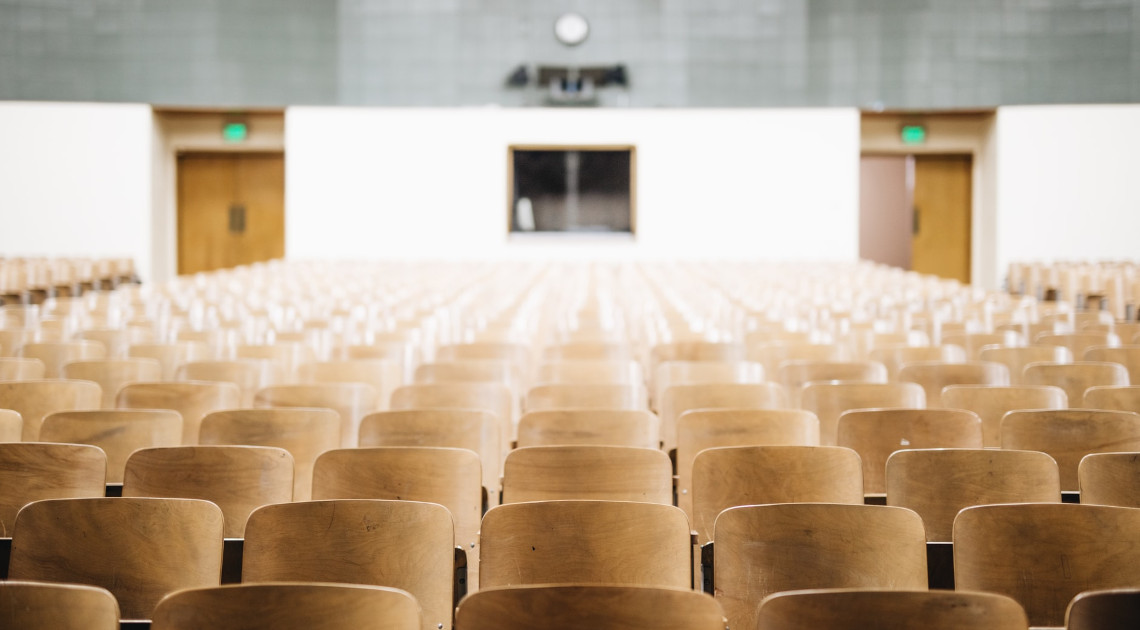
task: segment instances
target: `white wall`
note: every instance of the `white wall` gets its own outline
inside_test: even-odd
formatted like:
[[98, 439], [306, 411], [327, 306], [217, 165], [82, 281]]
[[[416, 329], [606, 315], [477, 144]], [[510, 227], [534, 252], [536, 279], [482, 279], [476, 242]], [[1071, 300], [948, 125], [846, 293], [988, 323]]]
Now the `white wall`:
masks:
[[998, 269], [1005, 275], [1010, 261], [1034, 260], [1138, 258], [1140, 247], [1140, 105], [1113, 106], [1009, 106], [998, 109], [996, 134], [998, 163], [997, 216]]
[[858, 193], [859, 115], [853, 109], [759, 110], [371, 109], [292, 107], [286, 111], [287, 257], [294, 258], [470, 257], [551, 254], [550, 240], [508, 239], [507, 146], [513, 144], [631, 144], [637, 147], [637, 235], [633, 242], [583, 243], [553, 250], [565, 254], [855, 260], [858, 249]]
[[140, 274], [149, 279], [151, 255], [151, 172], [152, 112], [148, 105], [10, 102], [0, 102], [0, 255], [132, 257]]

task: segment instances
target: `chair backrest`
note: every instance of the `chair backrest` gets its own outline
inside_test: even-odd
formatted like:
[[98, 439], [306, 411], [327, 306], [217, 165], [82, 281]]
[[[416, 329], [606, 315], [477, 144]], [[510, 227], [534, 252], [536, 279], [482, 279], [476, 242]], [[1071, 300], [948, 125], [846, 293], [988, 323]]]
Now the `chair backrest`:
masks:
[[979, 356], [982, 361], [999, 363], [1005, 365], [1009, 369], [1010, 385], [1023, 385], [1023, 371], [1025, 366], [1031, 363], [1036, 362], [1071, 363], [1074, 359], [1070, 350], [1063, 346], [1037, 345], [1033, 346], [1010, 347], [1004, 346], [987, 346], [981, 349]]
[[158, 360], [162, 368], [162, 381], [169, 381], [174, 380], [179, 366], [192, 361], [202, 361], [212, 358], [212, 353], [208, 345], [200, 342], [186, 341], [168, 343], [147, 343], [130, 345], [127, 351], [127, 356], [131, 358], [148, 358]]
[[122, 483], [125, 465], [130, 453], [142, 448], [177, 446], [181, 444], [182, 431], [181, 418], [177, 412], [169, 410], [156, 410], [119, 409], [115, 410], [66, 411], [53, 413], [44, 418], [40, 439], [44, 442], [87, 444], [101, 448], [106, 454], [106, 483]]
[[1140, 385], [1130, 385], [1128, 386], [1096, 386], [1088, 388], [1084, 395], [1083, 408], [1140, 412]]
[[441, 346], [437, 349], [436, 360], [441, 361], [470, 360], [501, 360], [515, 362], [523, 371], [528, 368], [531, 358], [531, 352], [529, 348], [520, 344], [497, 342], [476, 342]]
[[408, 501], [362, 500], [343, 499], [271, 505], [254, 510], [248, 521], [243, 552], [242, 579], [247, 582], [305, 581], [368, 584], [404, 589], [414, 596], [423, 608], [423, 630], [451, 628], [453, 611], [454, 529], [451, 513], [439, 504]]
[[744, 360], [745, 348], [742, 344], [699, 341], [681, 341], [672, 343], [658, 344], [651, 349], [650, 363], [653, 368], [667, 361], [699, 361], [734, 362]]
[[671, 360], [658, 364], [653, 374], [653, 407], [660, 411], [664, 392], [668, 387], [679, 385], [693, 385], [719, 383], [760, 383], [764, 381], [764, 368], [760, 363], [745, 361], [689, 361]]
[[256, 508], [269, 504], [290, 502], [293, 497], [293, 459], [289, 452], [280, 448], [252, 446], [184, 446], [178, 447], [140, 449], [131, 454], [126, 463], [122, 496], [128, 497], [184, 498], [208, 500], [219, 506], [224, 516], [224, 533], [227, 538], [243, 538], [248, 515]]
[[376, 390], [378, 410], [387, 410], [392, 392], [402, 384], [401, 364], [397, 361], [385, 359], [348, 359], [305, 363], [301, 365], [298, 371], [300, 382], [313, 384], [324, 383], [363, 383], [371, 386]]
[[1086, 454], [1106, 452], [1140, 451], [1140, 414], [1131, 412], [1081, 409], [1043, 410], [1013, 411], [1006, 414], [1001, 425], [1001, 447], [1005, 449], [1042, 451], [1049, 454], [1059, 464], [1061, 491], [1075, 491], [1079, 489], [1077, 472], [1080, 461]]
[[937, 408], [945, 407], [941, 398], [942, 388], [952, 385], [975, 384], [981, 385], [1006, 386], [1010, 385], [1009, 370], [1004, 364], [982, 361], [975, 361], [964, 363], [926, 362], [906, 363], [899, 369], [898, 381], [917, 383], [924, 388], [926, 399], [926, 407]]
[[982, 421], [983, 443], [984, 447], [1000, 447], [1000, 427], [1003, 416], [1009, 411], [1027, 409], [1063, 409], [1068, 407], [1066, 394], [1061, 388], [1050, 386], [1026, 386], [951, 385], [943, 389], [942, 400], [945, 407], [951, 409], [964, 409], [976, 413]]
[[873, 349], [867, 354], [870, 359], [884, 364], [892, 381], [897, 379], [898, 372], [902, 365], [915, 362], [932, 361], [962, 363], [966, 362], [967, 358], [966, 351], [961, 346], [953, 345], [926, 346], [890, 345]]
[[235, 409], [241, 406], [241, 391], [234, 383], [202, 381], [165, 382], [144, 382], [127, 384], [119, 390], [116, 402], [117, 408], [136, 409], [168, 409], [176, 411], [182, 416], [182, 445], [197, 445], [202, 418], [209, 413], [227, 409]]
[[365, 417], [361, 422], [359, 447], [387, 447], [391, 446], [459, 448], [474, 451], [479, 455], [482, 471], [482, 483], [487, 492], [491, 505], [498, 503], [498, 491], [502, 467], [500, 419], [493, 412], [477, 409], [411, 409], [411, 410], [379, 412]]
[[885, 493], [884, 475], [887, 459], [896, 451], [906, 449], [952, 448], [982, 448], [982, 431], [980, 419], [972, 411], [954, 409], [862, 409], [845, 412], [839, 419], [837, 444], [857, 451], [862, 461], [864, 491], [869, 494]]
[[857, 452], [846, 448], [813, 446], [737, 446], [712, 448], [701, 451], [696, 457], [692, 469], [692, 525], [698, 536], [698, 543], [703, 544], [712, 539], [717, 516], [726, 509], [739, 506], [759, 504], [808, 502], [862, 504], [864, 500], [861, 463]]
[[1140, 345], [1129, 345], [1120, 347], [1098, 346], [1089, 347], [1085, 351], [1083, 357], [1084, 361], [1117, 363], [1124, 366], [1128, 371], [1131, 385], [1140, 386]]
[[212, 412], [203, 418], [198, 442], [203, 445], [240, 445], [277, 447], [288, 451], [294, 459], [294, 479], [293, 500], [307, 501], [311, 495], [313, 465], [318, 456], [325, 451], [338, 448], [340, 441], [340, 421], [336, 412], [326, 409], [280, 408], [276, 409], [243, 409]]
[[1024, 382], [1029, 385], [1053, 385], [1065, 390], [1070, 408], [1082, 404], [1085, 391], [1093, 386], [1122, 386], [1129, 385], [1129, 374], [1125, 367], [1117, 363], [1080, 361], [1068, 364], [1046, 363], [1031, 363], [1024, 368]]
[[235, 358], [271, 361], [279, 367], [281, 376], [287, 382], [292, 382], [296, 377], [297, 370], [300, 365], [314, 360], [314, 351], [302, 343], [292, 342], [278, 342], [271, 344], [245, 345], [239, 344], [233, 348]]
[[565, 445], [601, 445], [638, 447], [655, 449], [659, 447], [659, 419], [654, 413], [643, 410], [561, 409], [529, 412], [521, 416], [518, 428], [518, 447]]
[[747, 359], [761, 363], [764, 367], [765, 374], [770, 375], [769, 378], [776, 376], [784, 363], [792, 361], [843, 362], [852, 360], [853, 351], [845, 344], [798, 342], [771, 342], [748, 346]]
[[256, 392], [277, 382], [282, 378], [279, 366], [272, 361], [251, 359], [229, 360], [192, 361], [182, 364], [176, 371], [176, 381], [200, 381], [227, 382], [235, 384], [241, 392], [241, 407], [253, 407]]
[[677, 421], [683, 413], [696, 409], [782, 409], [789, 408], [791, 403], [787, 392], [781, 385], [774, 383], [741, 384], [737, 383], [709, 383], [705, 384], [671, 386], [665, 390], [660, 405], [662, 425], [661, 436], [666, 451], [676, 448], [677, 432]]
[[793, 397], [798, 399], [799, 390], [806, 383], [816, 381], [848, 381], [878, 383], [886, 383], [888, 378], [887, 370], [883, 364], [875, 361], [823, 361], [795, 360], [782, 363], [778, 371], [779, 381], [786, 387]]
[[833, 446], [837, 444], [838, 422], [841, 415], [849, 410], [876, 408], [924, 408], [926, 400], [923, 388], [916, 383], [895, 383], [879, 384], [857, 383], [832, 383], [818, 382], [805, 385], [801, 394], [801, 405], [803, 409], [813, 412], [818, 417], [820, 425], [820, 444]]
[[152, 630], [197, 630], [203, 628], [242, 628], [246, 630], [275, 630], [281, 628], [305, 628], [313, 630], [422, 630], [422, 621], [418, 603], [408, 592], [397, 589], [365, 585], [307, 583], [274, 583], [270, 584], [242, 584], [179, 591], [162, 600], [156, 609], [151, 626]]
[[95, 383], [88, 381], [51, 379], [47, 380], [13, 382], [0, 382], [0, 409], [8, 409], [19, 413], [22, 419], [22, 441], [31, 442], [40, 440], [40, 431], [44, 417], [53, 412], [69, 410], [93, 410], [99, 408], [102, 396], [100, 387]]
[[1076, 596], [1069, 605], [1066, 614], [1066, 630], [1131, 630], [1135, 628], [1140, 615], [1140, 588], [1125, 588], [1108, 590], [1086, 591]]
[[1081, 504], [1088, 504], [1140, 508], [1140, 452], [1118, 452], [1114, 453], [1098, 453], [1087, 455], [1081, 459], [1078, 468], [1078, 476]]
[[509, 453], [504, 462], [502, 502], [507, 503], [552, 500], [590, 500], [635, 501], [673, 505], [672, 465], [667, 455], [656, 449], [616, 446], [572, 445], [568, 446], [546, 446], [519, 448]]
[[110, 592], [102, 588], [76, 584], [55, 584], [39, 582], [0, 581], [0, 617], [6, 628], [25, 630], [119, 630], [120, 623], [118, 603]]
[[13, 538], [9, 574], [10, 579], [87, 584], [106, 588], [116, 597], [123, 619], [149, 619], [156, 604], [164, 595], [183, 588], [219, 585], [221, 572], [223, 539], [223, 518], [221, 510], [211, 502], [188, 499], [117, 498], [82, 498], [39, 501], [25, 506], [17, 516]]
[[40, 380], [44, 378], [45, 368], [44, 363], [39, 359], [34, 358], [2, 357], [0, 361], [0, 381], [15, 381]]
[[913, 510], [923, 518], [928, 542], [951, 542], [954, 518], [961, 509], [977, 505], [1006, 503], [1061, 502], [1058, 466], [1051, 457], [1042, 452], [987, 449], [926, 449], [896, 451], [886, 462], [886, 500], [888, 505], [903, 507]]
[[906, 590], [927, 588], [926, 540], [920, 516], [909, 510], [886, 506], [801, 503], [745, 506], [728, 509], [718, 516], [714, 530], [714, 584], [717, 598], [724, 607], [731, 628], [755, 628], [757, 606], [766, 597], [776, 592], [809, 588], [876, 588]]
[[1140, 585], [1140, 510], [1105, 506], [1058, 504], [981, 505], [962, 510], [955, 520], [953, 537], [955, 588], [959, 590], [995, 592], [1011, 596], [1025, 608], [1031, 626], [1062, 626], [1069, 601], [1082, 591]]
[[990, 333], [960, 333], [956, 332], [943, 334], [940, 341], [944, 344], [956, 345], [965, 349], [968, 360], [978, 360], [982, 350], [989, 346], [1019, 346], [1024, 345], [1024, 340], [1019, 333], [1007, 330]]
[[546, 363], [539, 366], [536, 372], [534, 382], [538, 384], [585, 384], [594, 383], [634, 385], [644, 383], [644, 378], [639, 364], [627, 360], [563, 360]]
[[496, 415], [500, 432], [500, 443], [504, 446], [508, 444], [514, 433], [513, 401], [510, 390], [504, 385], [496, 383], [442, 383], [438, 384], [420, 384], [404, 386], [396, 389], [392, 395], [390, 410], [436, 409], [477, 409], [487, 411]]
[[644, 410], [648, 409], [646, 389], [640, 385], [598, 384], [547, 384], [533, 387], [526, 393], [524, 408], [527, 412], [560, 409], [611, 409]]
[[480, 588], [517, 585], [574, 583], [657, 586], [690, 588], [692, 559], [689, 524], [682, 511], [675, 507], [649, 503], [602, 501], [541, 501], [495, 506], [484, 517], [481, 530]]
[[736, 446], [819, 446], [819, 421], [812, 412], [797, 410], [717, 409], [697, 410], [683, 412], [678, 421], [678, 436], [676, 456], [677, 488], [678, 504], [692, 520], [692, 485], [693, 462], [699, 452], [708, 448]]
[[0, 447], [0, 537], [11, 537], [17, 513], [25, 505], [34, 501], [61, 498], [104, 497], [107, 461], [106, 456], [99, 448], [87, 445], [43, 443], [2, 443]]
[[254, 403], [256, 407], [275, 407], [326, 408], [334, 410], [340, 418], [341, 438], [341, 447], [348, 448], [356, 446], [358, 442], [359, 424], [363, 417], [378, 410], [379, 403], [377, 391], [371, 386], [361, 383], [325, 383], [321, 384], [273, 386], [259, 390], [255, 396]]
[[552, 345], [543, 349], [542, 355], [543, 359], [550, 362], [575, 361], [630, 361], [633, 357], [631, 349], [627, 344], [604, 342], [571, 342], [558, 345]]
[[20, 351], [22, 357], [39, 359], [45, 364], [45, 377], [53, 379], [61, 378], [64, 365], [72, 361], [93, 360], [103, 359], [106, 355], [106, 348], [102, 343], [94, 341], [69, 341], [65, 342], [36, 342], [24, 344]]
[[63, 377], [69, 379], [85, 380], [96, 382], [102, 390], [101, 407], [105, 409], [114, 408], [117, 394], [122, 387], [132, 382], [149, 382], [161, 380], [161, 367], [156, 359], [113, 359], [108, 360], [75, 361], [65, 364], [62, 369]]
[[765, 598], [757, 613], [756, 630], [800, 630], [806, 628], [826, 628], [830, 630], [863, 630], [870, 627], [888, 627], [893, 630], [1027, 630], [1028, 624], [1025, 612], [1015, 600], [998, 594], [923, 590], [913, 591], [848, 589], [820, 589], [777, 593]]
[[1115, 333], [1107, 332], [1085, 331], [1074, 333], [1046, 333], [1038, 334], [1034, 341], [1034, 345], [1054, 345], [1067, 347], [1077, 359], [1083, 358], [1087, 349], [1098, 346], [1116, 347], [1121, 345], [1121, 340]]
[[22, 438], [23, 424], [23, 419], [19, 413], [10, 409], [0, 409], [0, 443], [13, 442], [20, 442]]
[[725, 630], [724, 616], [720, 606], [712, 596], [688, 589], [660, 587], [574, 584], [570, 585], [544, 585], [491, 588], [472, 593], [460, 602], [456, 615], [456, 626], [464, 630], [530, 630], [536, 628], [555, 630], [580, 630], [586, 628], [601, 630], [625, 630], [631, 628], [654, 628], [660, 630]]
[[500, 383], [514, 389], [520, 385], [521, 377], [518, 365], [508, 360], [482, 359], [469, 359], [420, 364], [415, 371], [413, 380], [417, 383], [441, 383], [486, 382]]

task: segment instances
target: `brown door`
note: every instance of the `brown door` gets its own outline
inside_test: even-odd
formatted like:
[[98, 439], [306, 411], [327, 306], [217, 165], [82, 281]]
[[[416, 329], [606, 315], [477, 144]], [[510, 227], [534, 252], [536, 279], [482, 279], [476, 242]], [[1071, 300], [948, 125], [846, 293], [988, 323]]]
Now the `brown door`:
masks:
[[911, 268], [915, 271], [966, 282], [970, 281], [971, 211], [971, 186], [972, 158], [968, 155], [917, 155], [914, 159], [914, 172], [912, 258]]
[[284, 257], [284, 156], [280, 154], [236, 154], [183, 154], [178, 157], [178, 271], [182, 275], [225, 268]]

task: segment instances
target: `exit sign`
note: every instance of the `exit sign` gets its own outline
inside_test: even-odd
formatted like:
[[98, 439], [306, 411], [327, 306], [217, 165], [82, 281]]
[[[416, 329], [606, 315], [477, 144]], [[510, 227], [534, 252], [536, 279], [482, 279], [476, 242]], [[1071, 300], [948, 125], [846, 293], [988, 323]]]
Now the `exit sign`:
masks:
[[922, 144], [926, 141], [927, 131], [923, 125], [904, 125], [901, 129], [900, 136], [903, 144], [912, 145]]
[[222, 135], [225, 142], [241, 142], [246, 140], [248, 135], [248, 127], [246, 123], [242, 122], [230, 122], [223, 125]]

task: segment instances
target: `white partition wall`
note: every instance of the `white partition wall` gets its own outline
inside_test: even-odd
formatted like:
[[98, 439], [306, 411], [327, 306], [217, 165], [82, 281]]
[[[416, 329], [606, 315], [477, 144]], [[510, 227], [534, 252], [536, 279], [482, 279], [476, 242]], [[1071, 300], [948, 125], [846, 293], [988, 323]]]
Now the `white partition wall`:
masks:
[[151, 253], [151, 173], [152, 111], [148, 105], [118, 104], [0, 102], [0, 254], [7, 256], [132, 256], [141, 275], [149, 279]]
[[[286, 110], [287, 254], [290, 258], [508, 256], [521, 252], [586, 251], [655, 256], [854, 260], [858, 254], [859, 113], [854, 109], [762, 110], [599, 110], [470, 108], [466, 109], [373, 109], [293, 107]], [[636, 237], [630, 242], [587, 243], [570, 238], [571, 245], [508, 237], [507, 146], [516, 145], [634, 145], [636, 149]]]

